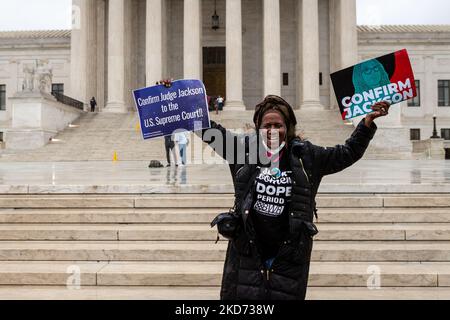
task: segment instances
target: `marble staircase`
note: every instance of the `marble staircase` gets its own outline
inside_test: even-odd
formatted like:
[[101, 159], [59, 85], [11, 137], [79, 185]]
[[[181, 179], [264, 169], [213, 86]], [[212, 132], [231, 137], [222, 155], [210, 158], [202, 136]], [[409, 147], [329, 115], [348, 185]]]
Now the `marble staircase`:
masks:
[[[232, 202], [232, 194], [97, 194], [68, 193], [64, 194], [0, 194], [0, 298], [27, 299], [217, 299], [227, 242], [222, 240], [215, 244], [216, 233], [208, 224], [217, 213], [227, 209]], [[308, 294], [308, 299], [450, 299], [450, 196], [446, 194], [383, 193], [371, 194], [321, 193], [317, 199], [319, 210], [318, 234], [314, 245]], [[74, 273], [79, 275], [81, 288], [77, 291], [70, 280]], [[372, 279], [379, 279], [380, 289], [374, 289]]]
[[[138, 126], [138, 117], [136, 113], [131, 112], [126, 114], [92, 113], [85, 113], [71, 125], [55, 137], [52, 142], [41, 148], [31, 151], [22, 151], [0, 150], [0, 161], [4, 162], [23, 161], [108, 161], [112, 159], [115, 151], [119, 161], [134, 161], [143, 160], [148, 161], [154, 159], [165, 161], [165, 150], [162, 138], [147, 140], [143, 141]], [[315, 144], [326, 146], [332, 146], [343, 143], [352, 134], [353, 126], [345, 125], [335, 110], [312, 110], [297, 110], [296, 114], [299, 124], [298, 133]], [[211, 119], [220, 123], [225, 127], [231, 129], [239, 129], [252, 127], [253, 111], [233, 112], [222, 111], [218, 115], [210, 113]], [[411, 154], [394, 153], [370, 146], [364, 158], [369, 159], [411, 159]], [[197, 143], [203, 144], [194, 135]], [[206, 148], [205, 143], [202, 148]]]

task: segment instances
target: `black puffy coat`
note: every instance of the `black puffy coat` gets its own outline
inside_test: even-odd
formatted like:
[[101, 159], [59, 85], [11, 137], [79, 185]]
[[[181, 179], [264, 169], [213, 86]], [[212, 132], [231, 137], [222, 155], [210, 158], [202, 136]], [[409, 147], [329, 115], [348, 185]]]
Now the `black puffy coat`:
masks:
[[[226, 156], [226, 147], [222, 149], [214, 148], [217, 153], [229, 161], [230, 168], [235, 188], [235, 209], [238, 219], [238, 228], [233, 238], [228, 245], [223, 273], [221, 292], [221, 299], [226, 300], [305, 300], [313, 240], [313, 236], [318, 232], [313, 223], [313, 217], [316, 210], [315, 199], [319, 186], [323, 176], [341, 171], [354, 163], [362, 157], [376, 130], [375, 123], [370, 129], [361, 121], [345, 144], [329, 148], [320, 147], [299, 139], [295, 139], [289, 143], [288, 153], [293, 181], [292, 195], [289, 210], [289, 231], [282, 244], [270, 270], [266, 270], [258, 249], [257, 238], [249, 215], [253, 201], [253, 190], [252, 186], [259, 170], [257, 164], [238, 164], [235, 157], [231, 162]], [[257, 137], [242, 138], [235, 136], [211, 120], [212, 128], [218, 129], [225, 141], [235, 141], [239, 144], [251, 145]], [[214, 143], [203, 135], [203, 140], [213, 146]]]

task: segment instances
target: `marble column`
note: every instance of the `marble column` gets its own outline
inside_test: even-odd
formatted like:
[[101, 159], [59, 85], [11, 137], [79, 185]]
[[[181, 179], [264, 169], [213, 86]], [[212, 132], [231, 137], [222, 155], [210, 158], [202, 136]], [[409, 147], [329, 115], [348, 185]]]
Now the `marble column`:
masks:
[[86, 82], [86, 73], [82, 71], [86, 69], [81, 66], [86, 66], [86, 53], [87, 43], [86, 28], [81, 28], [85, 23], [84, 12], [85, 14], [85, 0], [72, 0], [72, 19], [71, 42], [70, 80], [70, 85], [69, 90], [65, 90], [70, 97], [79, 100], [83, 100], [84, 95], [82, 92], [82, 84]]
[[85, 87], [86, 85], [86, 97], [84, 101], [87, 105], [92, 97], [97, 95], [97, 5], [96, 0], [87, 0], [88, 4], [87, 17], [87, 49], [86, 80]]
[[298, 25], [299, 37], [298, 41], [299, 47], [298, 51], [299, 71], [300, 79], [297, 90], [300, 92], [300, 104], [302, 108], [318, 107], [322, 108], [320, 101], [319, 74], [319, 25], [318, 0], [302, 0], [298, 5]]
[[279, 0], [263, 0], [263, 84], [263, 92], [264, 96], [271, 94], [280, 95], [281, 93], [281, 62], [280, 39], [280, 7]]
[[125, 92], [124, 86], [125, 78], [125, 52], [124, 48], [125, 26], [124, 12], [125, 6], [125, 0], [109, 0], [108, 15], [108, 96], [107, 105], [104, 111], [121, 113], [127, 111], [125, 104], [124, 94]]
[[183, 54], [184, 58], [183, 69], [184, 79], [202, 79], [202, 29], [201, 0], [184, 0], [184, 37]]
[[[11, 97], [18, 92], [22, 91], [22, 83], [19, 79], [19, 66], [24, 66], [17, 59], [13, 58], [9, 61], [9, 83], [6, 84], [6, 97]], [[0, 112], [0, 121], [8, 121], [12, 119], [12, 100], [7, 98], [6, 99], [6, 108], [5, 113]]]
[[146, 82], [147, 86], [151, 86], [166, 76], [164, 53], [165, 49], [164, 28], [164, 24], [163, 24], [165, 12], [164, 7], [164, 0], [147, 0], [146, 19]]
[[358, 62], [357, 26], [356, 7], [356, 0], [339, 0], [339, 25], [340, 27], [337, 34], [339, 38], [340, 64], [341, 69], [349, 67], [353, 65]]
[[242, 63], [242, 13], [241, 0], [227, 0], [226, 3], [226, 106], [225, 111], [246, 110], [243, 101], [243, 86]]
[[96, 5], [95, 0], [73, 0], [72, 7], [72, 11], [73, 15], [72, 19], [71, 46], [71, 62], [70, 87], [68, 91], [68, 95], [84, 103], [86, 107], [91, 97], [97, 94], [97, 73], [96, 44], [97, 34]]
[[[357, 24], [356, 13], [356, 0], [329, 0], [330, 14], [330, 68], [331, 73], [353, 65], [358, 62]], [[332, 86], [330, 92], [330, 103], [332, 109], [338, 109], [338, 106]]]
[[106, 4], [105, 0], [97, 0], [97, 41], [96, 45], [97, 49], [97, 93], [96, 95], [97, 107], [100, 112], [104, 109], [106, 102], [105, 91], [105, 70], [106, 52], [105, 48], [106, 40], [105, 38], [106, 32], [105, 33], [106, 27], [105, 25], [106, 21]]
[[124, 34], [124, 68], [125, 72], [124, 83], [124, 102], [126, 107], [126, 111], [132, 111], [136, 110], [134, 100], [131, 94], [133, 90], [137, 89], [136, 73], [133, 68], [136, 64], [134, 57], [136, 51], [137, 45], [135, 34], [136, 34], [136, 29], [133, 29], [133, 23], [132, 23], [137, 16], [137, 7], [138, 1], [133, 1], [125, 0], [124, 5], [124, 19], [125, 23]]

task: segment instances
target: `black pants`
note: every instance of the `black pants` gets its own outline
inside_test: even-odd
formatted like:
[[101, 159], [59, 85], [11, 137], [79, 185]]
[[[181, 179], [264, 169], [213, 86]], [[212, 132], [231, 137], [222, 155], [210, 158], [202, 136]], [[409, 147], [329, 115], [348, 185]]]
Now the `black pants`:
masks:
[[[166, 151], [166, 153], [167, 163], [169, 164], [171, 163], [170, 158], [170, 151], [174, 148], [166, 145], [165, 147]], [[176, 161], [176, 159], [173, 160]]]

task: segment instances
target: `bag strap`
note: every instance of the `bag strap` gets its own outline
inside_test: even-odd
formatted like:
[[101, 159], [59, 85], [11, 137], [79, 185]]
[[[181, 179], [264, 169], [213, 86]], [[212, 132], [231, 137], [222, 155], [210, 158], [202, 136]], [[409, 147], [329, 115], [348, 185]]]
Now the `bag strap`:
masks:
[[[305, 152], [301, 152], [301, 154], [299, 157], [299, 161], [301, 162], [301, 166], [307, 176], [308, 182], [311, 176], [312, 178], [312, 173], [313, 155], [311, 147], [309, 143], [305, 142], [304, 141], [305, 148]], [[311, 199], [312, 204], [314, 205], [313, 212], [315, 218], [317, 223], [319, 221], [318, 214], [318, 210], [314, 199]]]
[[[254, 183], [254, 181], [259, 173], [258, 170], [259, 167], [256, 166], [254, 172], [250, 178], [248, 183], [243, 193], [243, 197], [245, 197], [241, 200], [245, 200], [245, 198], [252, 187]], [[247, 214], [244, 214], [242, 217], [244, 225], [244, 229], [246, 229], [246, 224], [248, 216]], [[236, 203], [235, 204], [236, 206]]]

